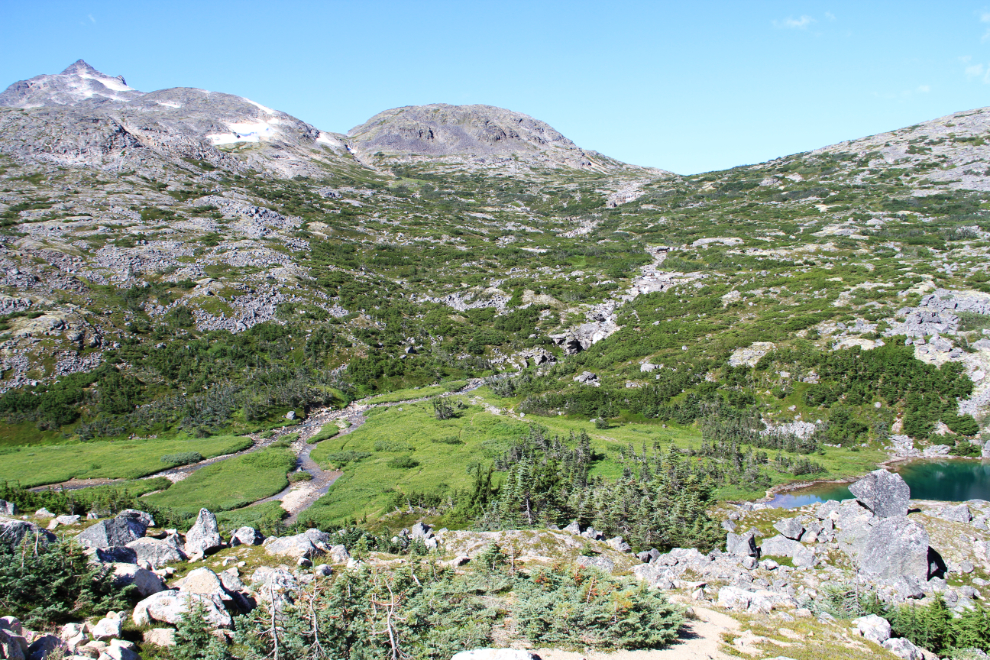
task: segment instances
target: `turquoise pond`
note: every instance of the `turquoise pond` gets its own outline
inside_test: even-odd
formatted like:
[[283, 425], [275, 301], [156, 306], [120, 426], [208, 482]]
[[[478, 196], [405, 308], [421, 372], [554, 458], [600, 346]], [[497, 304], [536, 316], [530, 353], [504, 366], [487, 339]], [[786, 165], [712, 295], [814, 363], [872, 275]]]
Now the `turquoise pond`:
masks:
[[[951, 459], [947, 460], [921, 460], [899, 465], [895, 469], [904, 479], [911, 489], [912, 499], [943, 501], [961, 501], [975, 499], [990, 500], [990, 460]], [[845, 483], [821, 483], [805, 488], [779, 494], [767, 503], [772, 507], [791, 508], [832, 500], [849, 499], [853, 497]]]

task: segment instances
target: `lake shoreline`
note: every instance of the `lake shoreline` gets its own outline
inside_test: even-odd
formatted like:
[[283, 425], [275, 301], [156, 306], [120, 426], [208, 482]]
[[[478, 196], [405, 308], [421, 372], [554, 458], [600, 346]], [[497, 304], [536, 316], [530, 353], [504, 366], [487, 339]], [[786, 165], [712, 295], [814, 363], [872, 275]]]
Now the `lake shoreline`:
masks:
[[[843, 477], [805, 481], [798, 481], [781, 484], [768, 489], [763, 497], [757, 500], [749, 500], [755, 504], [767, 504], [781, 495], [825, 485], [841, 485], [854, 483], [866, 475], [860, 474]], [[927, 463], [949, 460], [953, 461], [970, 460], [981, 461], [988, 460], [982, 457], [964, 456], [948, 456], [928, 457], [908, 456], [910, 457], [897, 456], [888, 459], [877, 464], [874, 469], [887, 468], [914, 463], [922, 462]]]

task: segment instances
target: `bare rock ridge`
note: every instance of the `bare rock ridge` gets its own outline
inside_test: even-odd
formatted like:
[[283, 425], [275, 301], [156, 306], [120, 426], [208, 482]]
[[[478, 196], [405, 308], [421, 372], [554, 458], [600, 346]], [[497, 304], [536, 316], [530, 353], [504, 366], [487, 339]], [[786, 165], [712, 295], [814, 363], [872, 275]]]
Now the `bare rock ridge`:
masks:
[[376, 154], [401, 157], [416, 156], [466, 158], [487, 164], [518, 158], [552, 167], [563, 166], [581, 169], [603, 169], [616, 163], [593, 152], [584, 151], [548, 124], [524, 114], [488, 105], [466, 105], [430, 104], [421, 106], [407, 106], [383, 111], [347, 133], [352, 147], [365, 160]]
[[[144, 93], [127, 86], [123, 78], [107, 76], [80, 59], [59, 74], [39, 76], [15, 83], [0, 94], [0, 107], [19, 108], [23, 113], [0, 112], [0, 152], [59, 165], [112, 168], [124, 165], [155, 169], [157, 161], [193, 160], [231, 171], [252, 167], [281, 176], [316, 174], [321, 170], [315, 161], [342, 161], [345, 148], [342, 136], [321, 131], [299, 119], [238, 96], [192, 88], [175, 88]], [[228, 152], [244, 146], [252, 147], [246, 155], [236, 157]]]
[[16, 82], [0, 94], [0, 106], [23, 108], [70, 105], [85, 103], [96, 105], [109, 101], [127, 102], [142, 96], [142, 92], [129, 87], [122, 76], [112, 77], [99, 72], [84, 61], [80, 59], [58, 74], [36, 76], [28, 80]]
[[13, 84], [0, 94], [0, 106], [29, 111], [24, 115], [0, 114], [0, 152], [71, 166], [117, 167], [146, 161], [147, 147], [165, 157], [200, 161], [234, 172], [246, 166], [286, 177], [323, 174], [313, 159], [333, 160], [340, 164], [347, 155], [357, 155], [360, 162], [346, 161], [352, 167], [374, 166], [377, 158], [441, 161], [457, 165], [560, 168], [596, 171], [635, 169], [653, 176], [667, 174], [661, 170], [634, 167], [579, 147], [549, 125], [526, 115], [493, 106], [432, 104], [386, 110], [344, 135], [322, 131], [292, 116], [238, 96], [192, 88], [174, 88], [144, 93], [128, 86], [122, 76], [107, 76], [80, 59], [58, 74], [37, 76]]

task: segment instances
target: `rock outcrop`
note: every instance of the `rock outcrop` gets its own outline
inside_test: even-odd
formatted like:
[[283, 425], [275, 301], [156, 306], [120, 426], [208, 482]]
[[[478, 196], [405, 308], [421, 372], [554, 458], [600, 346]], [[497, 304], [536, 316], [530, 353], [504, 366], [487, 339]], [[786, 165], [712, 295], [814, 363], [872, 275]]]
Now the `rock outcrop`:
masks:
[[870, 473], [850, 486], [850, 490], [860, 503], [880, 518], [907, 516], [910, 497], [910, 489], [901, 476], [883, 469], [879, 469]]
[[204, 508], [200, 510], [196, 521], [192, 528], [186, 533], [186, 539], [184, 549], [186, 555], [190, 557], [197, 556], [204, 556], [223, 547], [224, 543], [219, 531], [217, 520], [214, 514]]

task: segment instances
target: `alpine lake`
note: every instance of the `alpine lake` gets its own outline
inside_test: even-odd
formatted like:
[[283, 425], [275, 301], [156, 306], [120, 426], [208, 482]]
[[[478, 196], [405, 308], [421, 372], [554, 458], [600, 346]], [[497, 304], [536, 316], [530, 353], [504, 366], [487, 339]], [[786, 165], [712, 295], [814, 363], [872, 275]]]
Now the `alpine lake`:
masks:
[[[897, 464], [891, 468], [902, 476], [910, 488], [912, 499], [956, 502], [977, 499], [990, 500], [990, 459], [977, 460], [969, 459], [927, 459]], [[820, 482], [806, 487], [776, 494], [767, 504], [777, 508], [793, 508], [833, 500], [853, 499], [847, 483], [837, 482]]]

